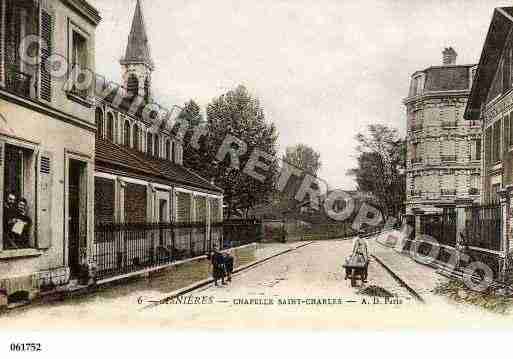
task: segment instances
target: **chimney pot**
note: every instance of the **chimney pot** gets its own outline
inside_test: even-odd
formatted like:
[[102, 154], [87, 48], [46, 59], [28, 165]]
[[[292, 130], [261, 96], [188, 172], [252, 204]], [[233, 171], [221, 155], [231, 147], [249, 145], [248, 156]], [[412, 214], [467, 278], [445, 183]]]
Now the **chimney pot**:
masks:
[[454, 65], [456, 62], [457, 56], [457, 52], [451, 47], [447, 47], [449, 48], [445, 48], [442, 53], [443, 55], [443, 64], [446, 65]]

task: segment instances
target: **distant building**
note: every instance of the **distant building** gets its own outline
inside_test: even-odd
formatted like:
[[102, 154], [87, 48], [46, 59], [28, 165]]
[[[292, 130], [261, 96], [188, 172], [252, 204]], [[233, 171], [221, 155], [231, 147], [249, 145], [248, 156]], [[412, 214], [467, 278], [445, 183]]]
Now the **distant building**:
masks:
[[452, 47], [443, 50], [443, 62], [441, 66], [434, 66], [414, 73], [411, 78], [409, 94], [403, 101], [406, 107], [407, 125], [407, 143], [406, 216], [442, 213], [441, 207], [453, 205], [458, 198], [478, 202], [480, 193], [480, 161], [482, 151], [480, 121], [464, 121], [463, 115], [471, 87], [476, 65], [456, 65], [457, 53]]

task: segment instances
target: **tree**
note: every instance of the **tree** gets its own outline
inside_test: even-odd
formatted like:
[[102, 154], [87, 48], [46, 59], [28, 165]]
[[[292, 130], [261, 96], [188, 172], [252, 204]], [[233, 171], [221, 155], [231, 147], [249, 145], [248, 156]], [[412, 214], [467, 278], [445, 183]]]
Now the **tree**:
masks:
[[[275, 201], [282, 212], [284, 216], [293, 217], [298, 217], [300, 213], [300, 207], [301, 203], [294, 198], [307, 174], [316, 177], [321, 167], [321, 154], [309, 146], [304, 144], [299, 144], [287, 147], [282, 161], [288, 164], [302, 170], [301, 176], [291, 176], [285, 188], [275, 195]], [[305, 201], [309, 200], [308, 193]]]
[[404, 139], [400, 137], [397, 130], [383, 125], [369, 125], [367, 134], [360, 133], [355, 137], [359, 144], [357, 148], [358, 154], [357, 160], [359, 166], [348, 171], [348, 175], [355, 177], [358, 186], [358, 190], [371, 193], [377, 200], [385, 220], [392, 216], [397, 216], [402, 212], [405, 199], [406, 179], [404, 172], [406, 157], [406, 144]]
[[303, 144], [299, 144], [287, 147], [283, 160], [290, 164], [295, 166], [312, 175], [316, 176], [321, 167], [320, 154], [313, 149], [307, 145]]
[[208, 136], [202, 136], [199, 140], [200, 149], [196, 149], [192, 144], [192, 139], [195, 127], [201, 125], [207, 125], [201, 113], [201, 107], [193, 100], [191, 100], [185, 104], [177, 119], [188, 121], [189, 125], [188, 131], [185, 134], [184, 141], [183, 162], [185, 167], [191, 169], [199, 175], [208, 180], [211, 180], [213, 175], [212, 163], [214, 156], [209, 149]]
[[[207, 107], [208, 148], [211, 155], [215, 155], [225, 139], [229, 134], [243, 141], [247, 146], [247, 150], [240, 158], [240, 165], [238, 169], [231, 168], [229, 155], [214, 166], [212, 174], [216, 185], [224, 189], [224, 197], [228, 210], [228, 217], [238, 211], [247, 216], [248, 211], [258, 204], [267, 202], [273, 192], [275, 179], [278, 169], [278, 162], [276, 158], [278, 134], [275, 125], [266, 121], [264, 112], [259, 100], [250, 95], [245, 86], [238, 86], [237, 88], [213, 100]], [[266, 177], [261, 181], [243, 172], [244, 167], [255, 149], [262, 151], [271, 156], [273, 160], [259, 159], [269, 165], [269, 170], [261, 174]], [[234, 145], [233, 150], [239, 150], [238, 146]]]

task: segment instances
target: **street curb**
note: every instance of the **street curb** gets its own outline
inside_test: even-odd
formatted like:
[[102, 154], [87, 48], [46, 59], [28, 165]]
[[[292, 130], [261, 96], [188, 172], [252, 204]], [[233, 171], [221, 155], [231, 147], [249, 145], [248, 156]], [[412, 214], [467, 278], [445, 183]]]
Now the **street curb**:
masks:
[[382, 266], [386, 269], [389, 274], [404, 287], [420, 302], [424, 304], [426, 303], [424, 299], [409, 285], [402, 279], [388, 266], [378, 257], [376, 255], [372, 254], [371, 256]]
[[[213, 278], [211, 277], [204, 280], [199, 281], [190, 285], [179, 289], [166, 295], [159, 300], [151, 301], [151, 304], [147, 305], [140, 309], [140, 311], [148, 309], [165, 303], [170, 300], [188, 293], [205, 286], [214, 282]], [[247, 264], [239, 267], [234, 270], [233, 273], [234, 274], [238, 273], [253, 267], [257, 265], [268, 261], [274, 258], [291, 252], [312, 244], [315, 242], [313, 241], [279, 252], [270, 256]]]

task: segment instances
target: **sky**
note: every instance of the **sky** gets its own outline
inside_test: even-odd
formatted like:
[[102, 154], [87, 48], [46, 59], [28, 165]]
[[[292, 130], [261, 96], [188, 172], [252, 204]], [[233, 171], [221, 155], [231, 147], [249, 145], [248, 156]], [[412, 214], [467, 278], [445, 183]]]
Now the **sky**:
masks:
[[[369, 124], [381, 123], [398, 129], [404, 136], [406, 124], [405, 110], [402, 101], [408, 92], [410, 75], [415, 71], [441, 64], [443, 47], [452, 46], [458, 53], [457, 64], [472, 64], [478, 61], [494, 8], [513, 5], [512, 1], [478, 0], [314, 0], [141, 0], [153, 58], [156, 68], [152, 80], [156, 101], [165, 106], [181, 105], [191, 98], [204, 107], [214, 98], [242, 84], [261, 101], [268, 121], [274, 122], [279, 131], [279, 146], [282, 153], [287, 146], [306, 143], [321, 154], [322, 167], [319, 175], [331, 188], [354, 189], [356, 185], [353, 178], [346, 176], [346, 171], [356, 165], [355, 137], [358, 132], [364, 132]], [[100, 12], [103, 19], [96, 32], [96, 71], [121, 84], [121, 68], [118, 61], [124, 54], [136, 0], [89, 0]]]

